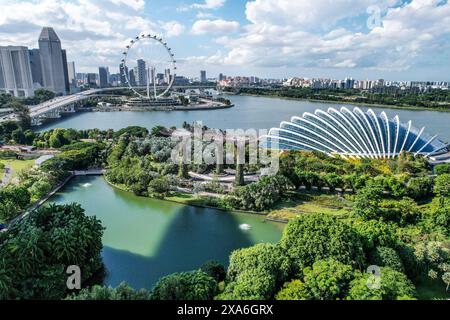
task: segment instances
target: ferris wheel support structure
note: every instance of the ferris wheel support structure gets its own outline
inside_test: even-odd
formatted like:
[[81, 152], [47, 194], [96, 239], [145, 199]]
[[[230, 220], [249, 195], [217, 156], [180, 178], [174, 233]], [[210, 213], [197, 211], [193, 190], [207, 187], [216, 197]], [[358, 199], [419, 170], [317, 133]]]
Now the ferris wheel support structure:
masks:
[[[154, 35], [144, 34], [134, 38], [126, 47], [126, 49], [123, 53], [122, 66], [123, 64], [123, 74], [129, 87], [134, 93], [142, 98], [151, 99], [158, 99], [165, 96], [173, 86], [177, 68], [175, 59], [171, 49], [163, 39]], [[135, 83], [130, 82], [130, 76], [126, 70], [128, 70], [128, 64], [131, 60], [130, 56], [134, 49], [142, 42], [152, 42], [153, 44], [161, 46], [162, 50], [165, 54], [163, 60], [158, 61], [160, 65], [164, 65], [164, 71], [169, 70], [168, 79], [165, 79], [167, 88], [158, 94], [157, 89], [156, 64], [152, 57], [144, 56], [138, 58], [144, 61], [148, 61], [145, 70], [145, 74], [146, 82], [145, 80], [146, 94], [141, 94]], [[150, 78], [153, 85], [153, 94], [151, 94]]]

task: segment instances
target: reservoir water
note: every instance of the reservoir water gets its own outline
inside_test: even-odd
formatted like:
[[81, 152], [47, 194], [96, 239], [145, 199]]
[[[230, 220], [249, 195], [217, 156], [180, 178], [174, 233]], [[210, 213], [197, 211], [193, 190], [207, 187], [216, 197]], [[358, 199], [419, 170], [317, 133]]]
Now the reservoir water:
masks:
[[[313, 112], [317, 109], [340, 108], [342, 104], [299, 101], [262, 97], [243, 96], [230, 96], [228, 97], [236, 107], [228, 109], [201, 111], [186, 111], [166, 112], [162, 111], [146, 112], [88, 112], [80, 113], [57, 120], [40, 127], [39, 131], [54, 128], [64, 128], [87, 129], [93, 128], [106, 129], [120, 129], [132, 125], [136, 125], [151, 128], [157, 125], [162, 125], [168, 127], [175, 126], [180, 127], [184, 121], [191, 124], [195, 121], [201, 121], [209, 127], [224, 129], [247, 129], [251, 128], [258, 129], [268, 129], [278, 126], [281, 121], [289, 121], [292, 116], [298, 116], [306, 112]], [[419, 127], [425, 126], [430, 135], [438, 134], [441, 140], [450, 143], [450, 112], [427, 111], [391, 109], [387, 108], [374, 108], [377, 114], [384, 110], [390, 118], [398, 114], [402, 122], [413, 121], [414, 126]], [[354, 107], [346, 105], [350, 108]], [[364, 107], [360, 108], [369, 109]]]
[[227, 266], [230, 252], [236, 249], [247, 247], [263, 242], [276, 243], [280, 238], [284, 225], [272, 222], [265, 221], [263, 216], [233, 213], [181, 205], [175, 203], [139, 197], [113, 188], [101, 177], [76, 177], [49, 201], [57, 204], [77, 202], [85, 209], [88, 215], [95, 215], [106, 228], [103, 238], [104, 248], [102, 254], [107, 271], [105, 283], [114, 287], [124, 281], [136, 288], [151, 288], [159, 278], [172, 273], [197, 269], [208, 260], [217, 260]]

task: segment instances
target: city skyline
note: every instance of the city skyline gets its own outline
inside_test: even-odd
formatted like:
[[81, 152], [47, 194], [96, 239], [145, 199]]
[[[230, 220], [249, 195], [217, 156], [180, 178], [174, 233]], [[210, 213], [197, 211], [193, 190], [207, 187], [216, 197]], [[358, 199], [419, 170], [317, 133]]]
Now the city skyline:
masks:
[[287, 1], [259, 0], [242, 2], [221, 0], [177, 1], [173, 0], [135, 1], [76, 1], [62, 0], [57, 2], [5, 1], [0, 0], [0, 9], [14, 13], [0, 19], [2, 45], [16, 45], [34, 47], [42, 26], [52, 26], [61, 39], [67, 52], [67, 61], [75, 61], [78, 72], [92, 72], [100, 66], [108, 67], [113, 73], [117, 72], [121, 52], [127, 40], [143, 32], [151, 32], [165, 37], [176, 55], [180, 74], [191, 77], [198, 76], [200, 69], [215, 77], [222, 73], [232, 75], [252, 75], [264, 78], [288, 78], [298, 76], [313, 78], [327, 77], [341, 79], [350, 76], [361, 79], [419, 80], [447, 81], [450, 69], [449, 60], [450, 5], [448, 1], [428, 0], [396, 1], [378, 1], [366, 0], [353, 4], [346, 1]]

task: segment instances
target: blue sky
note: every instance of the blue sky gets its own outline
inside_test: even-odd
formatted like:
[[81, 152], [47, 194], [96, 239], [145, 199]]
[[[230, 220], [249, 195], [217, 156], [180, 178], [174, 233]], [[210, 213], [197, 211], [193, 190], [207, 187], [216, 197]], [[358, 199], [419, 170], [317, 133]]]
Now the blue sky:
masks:
[[380, 78], [391, 80], [433, 80], [450, 81], [450, 5], [447, 0], [249, 0], [26, 0], [0, 0], [0, 11], [8, 13], [0, 16], [0, 45], [14, 44], [36, 47], [41, 26], [53, 26], [67, 51], [69, 60], [75, 61], [77, 70], [81, 72], [95, 71], [100, 66], [109, 66], [112, 72], [117, 70], [123, 48], [131, 38], [142, 33], [153, 33], [163, 36], [173, 50], [178, 61], [179, 75], [198, 76], [200, 68], [208, 71], [208, 76], [215, 77], [220, 73], [231, 75], [251, 75], [280, 78], [297, 76], [343, 78], [349, 76], [359, 79]]

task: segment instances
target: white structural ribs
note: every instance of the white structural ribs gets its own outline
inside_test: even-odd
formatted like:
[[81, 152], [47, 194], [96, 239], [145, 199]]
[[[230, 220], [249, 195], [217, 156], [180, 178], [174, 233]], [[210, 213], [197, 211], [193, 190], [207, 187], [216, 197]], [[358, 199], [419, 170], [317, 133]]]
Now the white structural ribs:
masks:
[[276, 145], [278, 149], [291, 150], [309, 150], [320, 151], [331, 156], [336, 155], [353, 158], [394, 158], [403, 151], [430, 156], [438, 153], [450, 151], [448, 144], [438, 140], [436, 136], [431, 137], [425, 133], [425, 128], [417, 129], [412, 126], [412, 122], [402, 123], [397, 114], [390, 120], [384, 111], [378, 115], [371, 109], [364, 111], [357, 107], [350, 111], [347, 107], [343, 107], [339, 110], [330, 107], [327, 111], [317, 110], [313, 113], [305, 112], [302, 117], [292, 117], [291, 122], [283, 121], [278, 128], [271, 129], [268, 135], [263, 137], [266, 147], [270, 148]]

